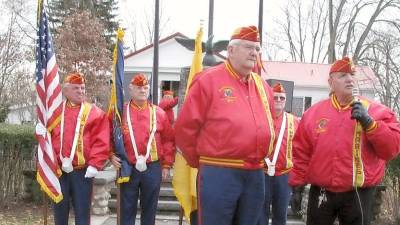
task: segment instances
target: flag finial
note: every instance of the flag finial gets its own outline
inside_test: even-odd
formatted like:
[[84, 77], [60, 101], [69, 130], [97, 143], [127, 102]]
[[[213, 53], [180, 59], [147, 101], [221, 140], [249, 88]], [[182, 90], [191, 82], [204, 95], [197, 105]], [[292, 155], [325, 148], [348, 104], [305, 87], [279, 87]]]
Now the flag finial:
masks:
[[124, 37], [124, 33], [123, 29], [119, 27], [117, 31], [117, 36], [118, 40], [121, 40], [122, 41]]

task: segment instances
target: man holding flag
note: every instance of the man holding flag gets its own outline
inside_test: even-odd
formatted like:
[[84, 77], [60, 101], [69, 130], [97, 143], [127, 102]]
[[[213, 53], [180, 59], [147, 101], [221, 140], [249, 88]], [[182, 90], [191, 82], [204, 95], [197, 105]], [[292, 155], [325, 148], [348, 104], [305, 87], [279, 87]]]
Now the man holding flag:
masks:
[[[48, 18], [44, 7], [42, 1], [38, 1], [38, 10], [37, 25], [38, 27], [36, 45], [36, 79], [37, 101], [37, 110], [38, 122], [35, 133], [38, 141], [38, 149], [37, 180], [44, 192], [56, 203], [60, 202], [63, 198], [60, 185], [58, 178], [58, 166], [54, 155], [50, 132], [59, 123], [62, 105], [62, 97], [57, 65], [51, 36], [48, 25]], [[43, 212], [47, 217], [47, 211]]]
[[[169, 175], [169, 171], [173, 164], [175, 151], [174, 134], [171, 125], [165, 112], [159, 107], [148, 102], [149, 90], [149, 82], [147, 78], [144, 74], [135, 74], [129, 85], [129, 91], [132, 98], [130, 102], [125, 105], [122, 120], [122, 132], [125, 151], [129, 164], [133, 166], [128, 181], [120, 184], [121, 190], [121, 225], [134, 225], [137, 212], [137, 205], [138, 199], [140, 199], [141, 209], [141, 225], [154, 225], [161, 183], [161, 179], [166, 179]], [[118, 168], [121, 166], [121, 158], [113, 154], [111, 158], [112, 164]]]
[[61, 121], [51, 132], [54, 149], [59, 166], [62, 170], [62, 174], [59, 178], [64, 199], [60, 202], [54, 205], [55, 225], [68, 225], [68, 220], [70, 205], [70, 200], [74, 209], [76, 225], [90, 225], [90, 210], [92, 194], [92, 188], [93, 178], [103, 166], [109, 155], [110, 141], [110, 129], [109, 121], [105, 113], [98, 107], [85, 101], [85, 81], [82, 74], [75, 72], [66, 76], [64, 80], [63, 93], [66, 99], [62, 105]]
[[262, 80], [260, 76], [252, 71], [257, 61], [257, 55], [260, 50], [260, 42], [258, 30], [255, 26], [237, 28], [231, 37], [228, 47], [228, 59], [225, 63], [209, 68], [196, 76], [191, 86], [175, 125], [176, 132], [175, 139], [183, 155], [190, 166], [199, 169], [197, 184], [199, 224], [204, 225], [256, 225], [260, 215], [264, 197], [264, 185], [263, 160], [265, 156], [273, 151], [274, 137], [272, 91], [266, 82]]
[[49, 31], [48, 20], [42, 1], [38, 1], [38, 31], [36, 51], [37, 113], [39, 122], [36, 127], [36, 136], [38, 140], [38, 154], [37, 179], [41, 187], [54, 202], [55, 225], [68, 225], [68, 220], [70, 201], [72, 200], [75, 213], [75, 225], [90, 225], [90, 210], [92, 183], [92, 179], [108, 157], [109, 143], [109, 127], [108, 120], [100, 109], [84, 101], [85, 95], [85, 86], [83, 76], [77, 72], [66, 76], [63, 92], [67, 100], [62, 102], [61, 87], [59, 81], [58, 71], [51, 36]]

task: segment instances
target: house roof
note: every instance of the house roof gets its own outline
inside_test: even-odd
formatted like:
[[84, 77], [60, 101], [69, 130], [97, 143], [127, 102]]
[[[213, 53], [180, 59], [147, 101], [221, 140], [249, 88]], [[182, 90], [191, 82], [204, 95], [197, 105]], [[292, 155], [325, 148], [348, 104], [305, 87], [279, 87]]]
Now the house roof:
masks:
[[[266, 71], [261, 74], [266, 79], [276, 79], [293, 81], [295, 86], [323, 87], [327, 87], [329, 82], [327, 82], [331, 65], [329, 64], [303, 63], [305, 62], [287, 62], [267, 61], [262, 62]], [[376, 77], [374, 73], [369, 67], [365, 66], [356, 66], [356, 77], [358, 81], [358, 85], [362, 88], [366, 89], [373, 88], [373, 84], [376, 80]]]
[[[177, 32], [164, 38], [159, 40], [159, 44], [163, 43], [167, 41], [176, 37], [188, 38], [188, 37], [179, 32]], [[129, 54], [124, 56], [125, 61], [128, 58], [138, 54], [148, 49], [153, 48], [154, 44], [151, 44]]]
[[[266, 61], [262, 61], [266, 72], [262, 71], [262, 75], [264, 79], [275, 79], [293, 81], [295, 86], [325, 88], [329, 87], [327, 82], [331, 65], [327, 64], [308, 63], [300, 62], [267, 61]], [[160, 55], [160, 61], [163, 61], [165, 65], [176, 66], [186, 66], [191, 64], [191, 57], [193, 52], [187, 49], [179, 44], [173, 45], [170, 44], [178, 42], [173, 38], [177, 37], [188, 38], [187, 36], [179, 32], [173, 34], [159, 40], [160, 47], [164, 46], [165, 51], [170, 51], [174, 52], [166, 55]], [[129, 64], [133, 65], [147, 66], [151, 67], [152, 56], [152, 52], [148, 52], [155, 46], [151, 44], [124, 56], [127, 68]], [[374, 85], [373, 84], [377, 79], [373, 71], [368, 66], [356, 66], [356, 75], [360, 88], [367, 89], [373, 89]], [[176, 49], [176, 45], [181, 46], [183, 50], [182, 54], [177, 54], [177, 52], [171, 49]], [[217, 54], [215, 55], [222, 60], [226, 59], [225, 55]], [[148, 58], [145, 64], [142, 55], [146, 55], [146, 53]], [[170, 47], [165, 48], [168, 42]], [[140, 54], [143, 54], [139, 57], [134, 57]], [[132, 62], [133, 58], [135, 58], [135, 63]], [[141, 61], [136, 60], [140, 57]]]
[[[159, 44], [165, 43], [166, 42], [177, 37], [186, 38], [190, 38], [185, 35], [179, 32], [174, 33], [166, 37], [159, 40]], [[153, 42], [152, 44], [146, 46], [138, 50], [124, 56], [124, 58], [125, 60], [131, 57], [141, 53], [145, 51], [154, 47], [154, 46]], [[221, 59], [225, 59], [227, 58], [223, 55], [219, 53], [214, 54]], [[184, 48], [183, 45], [182, 47]]]

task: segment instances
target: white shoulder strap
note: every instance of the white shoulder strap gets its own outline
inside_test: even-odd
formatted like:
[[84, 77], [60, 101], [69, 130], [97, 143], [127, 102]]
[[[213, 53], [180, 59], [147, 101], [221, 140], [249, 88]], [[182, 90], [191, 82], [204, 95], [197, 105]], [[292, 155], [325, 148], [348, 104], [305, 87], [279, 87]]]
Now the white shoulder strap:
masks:
[[286, 128], [286, 112], [283, 112], [283, 115], [282, 122], [278, 138], [275, 148], [273, 157], [272, 162], [266, 156], [265, 161], [267, 164], [268, 165], [275, 165], [280, 151], [281, 144], [283, 139], [283, 135]]

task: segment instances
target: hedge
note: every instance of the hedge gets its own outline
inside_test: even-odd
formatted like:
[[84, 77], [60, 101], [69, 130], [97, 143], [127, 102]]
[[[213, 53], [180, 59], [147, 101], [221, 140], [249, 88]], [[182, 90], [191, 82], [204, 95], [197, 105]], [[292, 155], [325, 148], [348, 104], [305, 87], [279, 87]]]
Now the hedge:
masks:
[[24, 179], [23, 170], [35, 170], [34, 164], [35, 160], [36, 147], [37, 143], [34, 134], [34, 127], [31, 125], [15, 125], [3, 123], [0, 123], [0, 203], [6, 204], [11, 201], [15, 201], [22, 197], [24, 193]]

